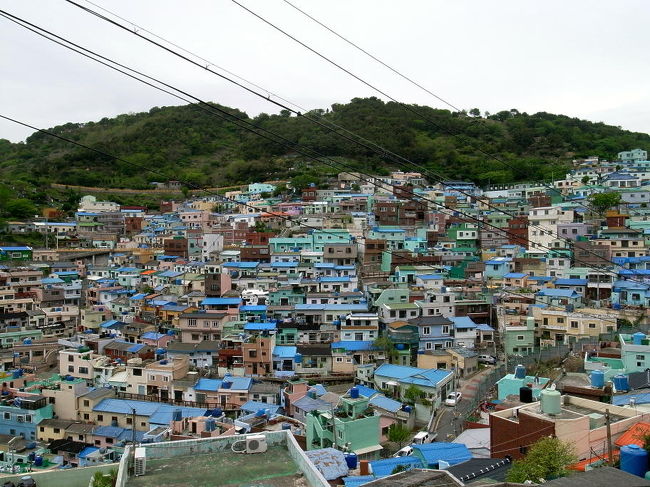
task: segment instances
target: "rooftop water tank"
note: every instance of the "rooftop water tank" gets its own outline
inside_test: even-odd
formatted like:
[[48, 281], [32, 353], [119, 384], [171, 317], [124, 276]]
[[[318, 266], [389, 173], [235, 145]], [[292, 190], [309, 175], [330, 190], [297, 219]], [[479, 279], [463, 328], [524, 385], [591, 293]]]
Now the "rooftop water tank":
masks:
[[205, 427], [206, 431], [212, 432], [210, 431], [215, 431], [216, 427], [216, 423], [213, 418], [208, 418], [205, 423]]
[[217, 418], [222, 416], [223, 414], [223, 412], [221, 408], [217, 408], [213, 410], [212, 409], [211, 415], [212, 417], [216, 417]]
[[169, 336], [171, 336], [175, 335], [175, 331], [172, 329], [168, 329], [170, 330], [167, 330], [166, 334]]
[[604, 380], [605, 376], [603, 371], [597, 370], [595, 370], [591, 372], [591, 386], [595, 388], [603, 388], [604, 386]]
[[232, 382], [224, 380], [222, 383], [222, 388], [225, 389], [230, 389], [232, 385]]
[[526, 368], [522, 365], [520, 364], [515, 367], [515, 373], [514, 371], [515, 378], [520, 379], [525, 379], [526, 375]]
[[350, 396], [353, 399], [358, 399], [359, 397], [359, 390], [357, 387], [353, 387], [349, 390]]
[[636, 345], [642, 345], [642, 341], [646, 339], [646, 335], [645, 334], [640, 332], [637, 332], [632, 335], [633, 344]]
[[561, 394], [558, 390], [543, 389], [540, 395], [541, 409], [544, 414], [553, 415], [558, 415], [561, 411]]
[[357, 468], [358, 460], [358, 456], [354, 453], [346, 453], [345, 456], [345, 460], [347, 465], [349, 469], [353, 470]]
[[43, 458], [41, 455], [37, 455], [35, 458], [34, 462], [34, 466], [39, 467], [43, 465]]
[[26, 338], [23, 340], [23, 344], [26, 345], [31, 345], [32, 343], [32, 339], [30, 338]]
[[628, 376], [627, 376], [623, 374], [619, 374], [615, 376], [614, 376], [613, 380], [616, 391], [619, 392], [627, 391], [631, 388], [629, 388]]
[[632, 445], [623, 446], [620, 451], [620, 469], [625, 472], [642, 477], [645, 475], [648, 467], [648, 452], [644, 449], [637, 445], [631, 444]]
[[167, 351], [163, 348], [158, 348], [155, 353], [157, 354], [155, 355], [164, 355], [166, 352]]

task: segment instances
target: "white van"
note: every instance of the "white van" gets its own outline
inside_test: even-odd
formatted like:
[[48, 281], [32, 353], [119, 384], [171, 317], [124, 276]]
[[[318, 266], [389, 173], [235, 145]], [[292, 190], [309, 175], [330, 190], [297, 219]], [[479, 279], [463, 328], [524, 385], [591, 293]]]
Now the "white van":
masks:
[[421, 444], [430, 443], [434, 441], [437, 436], [437, 433], [431, 433], [423, 431], [421, 431], [416, 434], [413, 439], [412, 444]]

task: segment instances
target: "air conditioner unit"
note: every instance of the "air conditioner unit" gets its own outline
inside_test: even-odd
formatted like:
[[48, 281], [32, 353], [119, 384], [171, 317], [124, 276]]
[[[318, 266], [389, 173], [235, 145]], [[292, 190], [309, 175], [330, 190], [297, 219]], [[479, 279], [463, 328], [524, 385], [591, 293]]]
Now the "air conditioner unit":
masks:
[[134, 466], [135, 476], [141, 476], [145, 475], [146, 469], [146, 449], [142, 447], [135, 448]]
[[250, 454], [257, 453], [262, 453], [267, 451], [267, 444], [265, 435], [251, 435], [246, 438], [246, 453]]

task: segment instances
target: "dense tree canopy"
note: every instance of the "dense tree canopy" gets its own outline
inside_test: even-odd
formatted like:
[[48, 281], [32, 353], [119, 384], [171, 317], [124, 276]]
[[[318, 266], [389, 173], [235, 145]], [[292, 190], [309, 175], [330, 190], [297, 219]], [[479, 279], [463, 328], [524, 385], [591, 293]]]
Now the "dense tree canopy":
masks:
[[[294, 116], [285, 111], [278, 114], [261, 114], [252, 118], [235, 109], [220, 107], [284, 138], [289, 142], [282, 144], [257, 136], [192, 105], [156, 108], [144, 113], [126, 114], [96, 122], [71, 123], [55, 127], [50, 131], [130, 161], [122, 162], [37, 132], [23, 143], [13, 144], [0, 139], [0, 180], [24, 185], [34, 188], [47, 188], [48, 183], [109, 187], [147, 188], [152, 181], [181, 180], [187, 187], [228, 185], [267, 179], [290, 179], [297, 188], [341, 172], [341, 168], [315, 162], [297, 152], [295, 144], [367, 172], [384, 174], [391, 169], [408, 169], [389, 156], [376, 154], [369, 141], [376, 142], [389, 151], [407, 158], [434, 176], [468, 179], [483, 184], [545, 179], [563, 174], [572, 158], [594, 155], [612, 159], [618, 151], [637, 147], [650, 148], [650, 136], [606, 125], [548, 113], [526, 114], [513, 109], [482, 116], [478, 107], [466, 112], [454, 112], [422, 106], [406, 106], [374, 98], [357, 98], [346, 104], [334, 104], [329, 110], [315, 110], [305, 115], [338, 125], [335, 131], [351, 130], [366, 140], [361, 146], [340, 137], [325, 123], [317, 125], [304, 116]], [[40, 206], [47, 204], [47, 193], [25, 195]]]

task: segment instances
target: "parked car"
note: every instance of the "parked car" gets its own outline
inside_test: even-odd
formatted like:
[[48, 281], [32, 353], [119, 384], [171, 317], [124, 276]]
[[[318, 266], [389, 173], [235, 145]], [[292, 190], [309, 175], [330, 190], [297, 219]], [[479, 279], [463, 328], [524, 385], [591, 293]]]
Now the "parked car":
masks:
[[394, 454], [393, 457], [396, 458], [407, 456], [411, 455], [413, 452], [413, 448], [410, 446], [406, 446], [401, 449]]
[[434, 442], [437, 436], [437, 433], [430, 433], [425, 431], [421, 431], [416, 434], [413, 439], [412, 444], [417, 444], [417, 445]]
[[478, 362], [484, 364], [488, 364], [492, 365], [496, 364], [497, 361], [495, 357], [490, 355], [479, 355], [478, 358]]
[[447, 397], [445, 401], [445, 405], [450, 406], [455, 406], [460, 402], [462, 394], [459, 392], [451, 392]]

